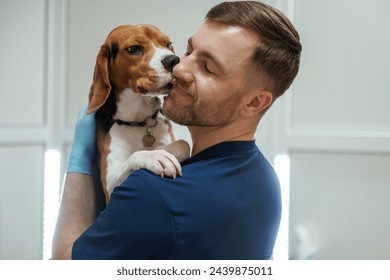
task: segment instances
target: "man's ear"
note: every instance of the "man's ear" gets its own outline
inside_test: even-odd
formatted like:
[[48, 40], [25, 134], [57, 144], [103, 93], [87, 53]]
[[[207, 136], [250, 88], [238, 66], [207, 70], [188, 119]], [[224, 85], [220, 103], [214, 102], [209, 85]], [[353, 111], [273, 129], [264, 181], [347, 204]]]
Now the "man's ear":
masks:
[[248, 117], [262, 112], [266, 110], [272, 103], [273, 99], [273, 96], [271, 92], [263, 90], [255, 90], [254, 92], [249, 95], [246, 101], [246, 103], [241, 109], [241, 115]]

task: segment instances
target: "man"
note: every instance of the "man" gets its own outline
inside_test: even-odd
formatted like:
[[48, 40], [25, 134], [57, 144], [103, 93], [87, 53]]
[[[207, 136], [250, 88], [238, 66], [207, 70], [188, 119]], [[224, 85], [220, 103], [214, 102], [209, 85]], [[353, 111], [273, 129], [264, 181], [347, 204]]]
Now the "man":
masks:
[[53, 248], [53, 258], [94, 259], [270, 259], [279, 227], [281, 210], [279, 183], [273, 169], [255, 145], [254, 136], [261, 118], [272, 103], [288, 89], [298, 72], [301, 47], [298, 33], [286, 17], [274, 8], [256, 1], [240, 1], [220, 4], [210, 10], [204, 23], [188, 41], [188, 48], [180, 63], [174, 67], [173, 73], [177, 78], [177, 85], [165, 99], [163, 110], [167, 117], [179, 124], [188, 126], [193, 144], [191, 158], [182, 163], [183, 176], [175, 179], [161, 178], [145, 170], [137, 170], [122, 184], [114, 189], [107, 207], [96, 217], [96, 202], [91, 169], [94, 152], [94, 127], [93, 118], [83, 115], [77, 126], [70, 164], [77, 167], [67, 174], [62, 203]]

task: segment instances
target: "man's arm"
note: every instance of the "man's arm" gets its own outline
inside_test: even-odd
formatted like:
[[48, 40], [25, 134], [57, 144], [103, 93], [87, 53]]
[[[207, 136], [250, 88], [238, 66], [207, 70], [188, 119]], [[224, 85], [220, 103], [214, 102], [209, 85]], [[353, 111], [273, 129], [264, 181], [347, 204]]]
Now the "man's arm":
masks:
[[95, 167], [96, 159], [95, 120], [94, 114], [86, 115], [86, 107], [80, 111], [76, 126], [72, 149], [69, 160], [60, 209], [52, 246], [52, 259], [71, 259], [72, 247], [75, 240], [90, 226], [97, 216], [98, 209], [101, 205], [98, 201], [98, 197], [97, 185], [94, 179], [96, 175]]
[[77, 173], [67, 173], [56, 229], [53, 240], [52, 255], [52, 259], [71, 259], [72, 247], [75, 240], [92, 224], [96, 217], [97, 207], [95, 199], [95, 189], [92, 175]]

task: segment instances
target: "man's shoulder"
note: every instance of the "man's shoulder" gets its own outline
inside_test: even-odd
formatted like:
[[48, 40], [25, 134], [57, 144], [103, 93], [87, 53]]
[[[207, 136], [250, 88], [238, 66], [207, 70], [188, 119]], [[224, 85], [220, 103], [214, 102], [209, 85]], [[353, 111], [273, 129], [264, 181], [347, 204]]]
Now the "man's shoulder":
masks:
[[137, 185], [141, 184], [143, 185], [153, 183], [157, 180], [161, 179], [161, 177], [148, 170], [144, 169], [138, 169], [131, 173], [122, 184], [123, 185]]
[[150, 171], [145, 169], [139, 169], [130, 174], [124, 182], [118, 187], [126, 192], [130, 192], [143, 193], [143, 196], [151, 196], [149, 195], [155, 196], [157, 193], [159, 197], [159, 194], [165, 189], [176, 188], [174, 187], [181, 184], [181, 177], [177, 177], [176, 179], [166, 176], [162, 177], [157, 175]]
[[152, 203], [156, 208], [158, 203], [162, 208], [166, 208], [166, 200], [162, 194], [162, 190], [172, 188], [173, 184], [170, 184], [170, 181], [175, 181], [172, 179], [170, 180], [164, 179], [147, 170], [141, 169], [132, 173], [123, 183], [116, 187], [114, 189], [110, 197], [115, 199], [113, 200], [127, 201], [131, 201], [142, 204], [147, 204]]

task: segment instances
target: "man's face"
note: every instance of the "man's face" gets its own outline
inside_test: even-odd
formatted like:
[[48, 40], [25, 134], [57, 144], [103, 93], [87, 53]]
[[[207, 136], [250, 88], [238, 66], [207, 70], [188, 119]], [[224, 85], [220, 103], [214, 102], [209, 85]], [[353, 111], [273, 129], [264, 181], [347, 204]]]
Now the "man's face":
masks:
[[250, 57], [259, 39], [256, 34], [241, 27], [224, 25], [208, 19], [189, 40], [186, 54], [182, 57], [181, 62], [173, 68], [173, 73], [177, 78], [177, 85], [172, 89], [170, 94], [165, 98], [163, 111], [171, 120], [179, 124], [190, 126], [206, 126], [215, 127], [227, 125], [239, 116], [239, 112], [244, 101], [242, 97], [246, 91], [246, 83]]

